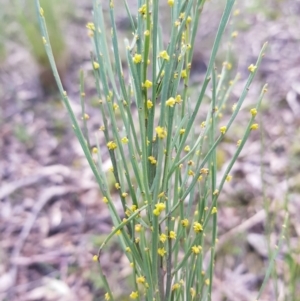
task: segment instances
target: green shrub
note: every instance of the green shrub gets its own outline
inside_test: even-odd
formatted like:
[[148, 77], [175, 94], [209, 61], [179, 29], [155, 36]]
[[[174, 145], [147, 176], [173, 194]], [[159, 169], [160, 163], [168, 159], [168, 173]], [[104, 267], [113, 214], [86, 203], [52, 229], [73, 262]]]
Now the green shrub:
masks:
[[[241, 108], [265, 51], [266, 44], [262, 49], [257, 61], [249, 66], [249, 75], [244, 88], [227, 122], [219, 125], [219, 117], [227, 102], [238, 77], [230, 80], [229, 76], [232, 62], [228, 61], [223, 65], [219, 76], [215, 63], [218, 50], [235, 1], [227, 0], [218, 29], [205, 76], [197, 96], [189, 90], [190, 71], [199, 20], [205, 1], [178, 1], [168, 0], [171, 29], [169, 40], [166, 44], [162, 37], [162, 30], [159, 24], [159, 0], [141, 1], [135, 18], [124, 0], [124, 8], [127, 12], [134, 35], [124, 43], [118, 39], [113, 0], [109, 6], [110, 28], [106, 28], [100, 3], [95, 0], [93, 7], [94, 20], [86, 25], [94, 47], [92, 66], [99, 102], [105, 146], [101, 145], [98, 133], [96, 147], [91, 148], [87, 125], [89, 117], [85, 111], [84, 77], [81, 72], [82, 127], [78, 122], [72, 110], [69, 100], [58, 75], [44, 19], [44, 11], [36, 1], [43, 41], [64, 103], [68, 111], [76, 135], [103, 194], [103, 202], [108, 206], [115, 229], [107, 236], [95, 258], [99, 263], [102, 280], [106, 288], [105, 301], [118, 299], [111, 290], [101, 266], [101, 253], [111, 238], [117, 234], [120, 244], [132, 267], [133, 287], [129, 298], [140, 300], [211, 300], [214, 264], [214, 256], [217, 234], [218, 198], [226, 181], [231, 179], [230, 171], [252, 131], [258, 129], [258, 124], [254, 122], [267, 87], [264, 86], [256, 104], [250, 111], [248, 124], [223, 175], [217, 174], [217, 149], [231, 127]], [[102, 164], [104, 148], [108, 148], [114, 177], [114, 188], [110, 187]], [[123, 70], [120, 57], [124, 48], [128, 68]], [[120, 201], [124, 212], [119, 216], [115, 203]], [[237, 34], [233, 32], [228, 35], [232, 41]], [[108, 45], [112, 45], [113, 51], [111, 56]], [[206, 115], [204, 121], [199, 119], [201, 109], [201, 116]], [[205, 253], [211, 255], [205, 260]]]

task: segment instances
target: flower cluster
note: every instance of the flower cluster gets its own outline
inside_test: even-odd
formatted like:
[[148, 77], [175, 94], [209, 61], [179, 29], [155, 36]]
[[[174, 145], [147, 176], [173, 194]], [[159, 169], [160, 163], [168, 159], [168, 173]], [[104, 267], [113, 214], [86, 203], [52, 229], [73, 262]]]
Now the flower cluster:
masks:
[[196, 246], [192, 246], [191, 251], [192, 249], [192, 253], [195, 253], [193, 254], [197, 255], [201, 252], [202, 248], [199, 244], [198, 246], [194, 245]]
[[153, 210], [153, 214], [157, 216], [159, 216], [162, 211], [165, 210], [166, 206], [164, 203], [158, 203], [156, 204], [155, 205], [155, 209]]
[[167, 52], [168, 51], [163, 50], [165, 51], [161, 51], [159, 55], [159, 57], [167, 61], [169, 61], [170, 57]]
[[155, 165], [157, 162], [156, 158], [152, 156], [149, 156], [148, 159], [149, 160], [151, 164]]
[[162, 139], [166, 137], [167, 135], [167, 130], [163, 127], [158, 126], [158, 127], [155, 128], [155, 130], [157, 134], [158, 138]]
[[109, 150], [113, 150], [117, 148], [117, 144], [113, 141], [109, 141], [107, 144], [107, 146]]
[[220, 128], [221, 135], [222, 133], [224, 135], [226, 132], [227, 131], [227, 127], [226, 126], [223, 126], [221, 127]]
[[158, 254], [162, 257], [167, 253], [165, 249], [163, 248], [158, 248]]
[[193, 229], [195, 233], [199, 233], [203, 231], [203, 226], [198, 222], [194, 222], [193, 227]]

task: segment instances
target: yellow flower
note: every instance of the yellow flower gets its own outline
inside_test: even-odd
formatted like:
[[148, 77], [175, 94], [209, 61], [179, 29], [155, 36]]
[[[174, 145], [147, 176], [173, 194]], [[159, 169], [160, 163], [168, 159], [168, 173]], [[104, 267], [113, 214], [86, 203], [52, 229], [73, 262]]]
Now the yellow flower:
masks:
[[179, 133], [181, 134], [179, 135], [183, 135], [185, 133], [185, 129], [180, 129]]
[[213, 193], [214, 196], [219, 194], [219, 190], [217, 188]]
[[241, 146], [240, 145], [242, 141], [241, 139], [237, 141], [237, 146]]
[[193, 227], [193, 229], [195, 233], [199, 233], [199, 232], [203, 231], [203, 229], [202, 225], [198, 222], [194, 222]]
[[176, 290], [180, 288], [180, 283], [177, 283], [173, 284], [173, 285], [171, 289], [172, 291]]
[[135, 230], [136, 232], [140, 232], [142, 228], [142, 225], [140, 224], [136, 224], [135, 226]]
[[94, 262], [98, 261], [98, 255], [94, 255], [93, 257], [93, 261], [96, 261]]
[[161, 212], [160, 213], [160, 209], [159, 211], [157, 208], [153, 210], [153, 214], [157, 216], [159, 216]]
[[117, 148], [117, 144], [113, 141], [109, 141], [107, 144], [107, 146], [109, 150], [113, 150]]
[[137, 210], [137, 206], [135, 205], [131, 205], [130, 209], [131, 209], [132, 212], [135, 212]]
[[188, 16], [186, 22], [188, 25], [192, 20], [191, 16]]
[[254, 118], [257, 114], [257, 109], [256, 108], [252, 108], [250, 111], [251, 114]]
[[100, 66], [99, 63], [98, 63], [94, 61], [93, 64], [93, 66], [96, 71], [97, 68], [98, 70]]
[[142, 60], [142, 55], [140, 54], [135, 54], [133, 58], [133, 62], [136, 64], [140, 63]]
[[218, 213], [217, 212], [217, 208], [215, 207], [213, 207], [211, 213], [212, 214]]
[[163, 243], [167, 240], [167, 235], [163, 233], [159, 236], [159, 240]]
[[192, 170], [188, 170], [188, 175], [190, 176], [194, 176], [195, 174]]
[[232, 64], [228, 62], [226, 65], [227, 70], [231, 70], [232, 68]]
[[190, 146], [188, 145], [187, 144], [184, 148], [185, 153], [186, 152], [189, 152], [190, 150]]
[[196, 255], [200, 253], [202, 249], [202, 248], [199, 244], [199, 246], [194, 245], [196, 246], [192, 246], [191, 251], [192, 249], [192, 253], [194, 253]]
[[190, 293], [193, 299], [196, 295], [196, 292], [194, 288], [190, 288]]
[[168, 51], [163, 50], [165, 51], [161, 51], [159, 55], [159, 57], [160, 57], [165, 60], [169, 61], [170, 58], [167, 52]]
[[171, 8], [174, 4], [174, 0], [168, 0], [168, 4]]
[[105, 300], [108, 301], [110, 300], [110, 296], [108, 292], [106, 293], [105, 294]]
[[185, 69], [181, 71], [181, 77], [183, 78], [187, 78], [187, 71]]
[[238, 9], [236, 9], [233, 13], [234, 16], [236, 16], [240, 14], [240, 10]]
[[238, 31], [233, 31], [235, 32], [232, 32], [231, 36], [234, 38], [236, 38], [238, 35]]
[[227, 127], [226, 126], [222, 126], [221, 128], [220, 126], [220, 130], [221, 134], [225, 134], [227, 129]]
[[143, 85], [145, 88], [150, 89], [148, 88], [152, 87], [152, 82], [148, 80], [147, 79]]
[[205, 284], [208, 286], [210, 283], [210, 279], [207, 278], [205, 281]]
[[124, 198], [128, 196], [128, 193], [124, 192], [123, 191], [122, 196]]
[[248, 69], [251, 73], [255, 72], [255, 71], [257, 68], [257, 66], [254, 66], [252, 63], [248, 68]]
[[86, 25], [86, 28], [90, 30], [95, 31], [95, 27], [94, 23], [90, 22], [89, 21]]
[[127, 137], [123, 137], [121, 140], [121, 141], [123, 144], [127, 144], [129, 140], [128, 139]]
[[185, 219], [181, 220], [181, 225], [184, 227], [188, 227], [189, 223], [189, 220], [188, 219]]
[[170, 231], [169, 233], [169, 237], [172, 239], [176, 239], [177, 235], [174, 231]]
[[155, 165], [157, 162], [155, 158], [156, 157], [150, 156], [149, 155], [148, 160], [149, 160], [151, 164]]
[[209, 172], [209, 169], [207, 168], [201, 168], [200, 171], [201, 174], [206, 174], [206, 176]]
[[179, 104], [183, 101], [182, 100], [181, 95], [178, 94], [177, 96], [176, 94], [175, 101], [178, 105]]
[[153, 104], [151, 100], [147, 100], [147, 108], [150, 109], [153, 107]]
[[141, 15], [145, 15], [147, 11], [147, 8], [145, 3], [144, 5], [140, 6], [142, 7], [138, 9], [140, 10], [138, 10]]
[[130, 294], [130, 298], [133, 299], [137, 299], [139, 295], [138, 291], [134, 291]]
[[166, 207], [167, 206], [163, 203], [158, 203], [154, 206], [157, 208], [161, 211], [163, 211]]
[[149, 36], [150, 35], [150, 31], [148, 30], [147, 29], [144, 33], [145, 36]]
[[226, 177], [226, 181], [229, 182], [231, 181], [232, 177], [232, 176], [228, 174]]
[[[121, 234], [121, 230], [119, 228], [115, 233], [116, 235], [120, 235]], [[115, 227], [112, 227], [112, 231], [116, 230], [115, 229]]]
[[161, 215], [160, 214], [166, 207], [164, 203], [159, 203], [155, 204], [155, 209], [153, 210], [153, 214], [157, 216]]
[[166, 137], [167, 136], [167, 132], [165, 128], [159, 126], [155, 128], [156, 134], [157, 132], [157, 136], [162, 139]]
[[201, 128], [205, 128], [206, 126], [206, 122], [204, 120], [200, 125]]
[[166, 254], [166, 250], [163, 248], [158, 248], [158, 254], [162, 257]]
[[119, 108], [118, 104], [114, 103], [113, 105], [113, 109], [114, 111], [118, 109]]
[[40, 14], [43, 18], [44, 14], [44, 11], [42, 7], [40, 7]]
[[252, 130], [256, 130], [260, 127], [259, 126], [256, 122], [255, 124], [252, 124], [250, 128]]
[[98, 148], [97, 147], [93, 147], [92, 152], [93, 154], [97, 154], [98, 152]]
[[102, 199], [104, 203], [106, 203], [107, 205], [108, 201], [107, 197], [103, 197], [103, 199]]
[[164, 192], [159, 193], [157, 197], [158, 198], [166, 197], [165, 196], [165, 192], [163, 191]]
[[47, 44], [47, 41], [45, 37], [42, 37], [42, 40], [44, 45]]
[[85, 120], [89, 120], [90, 118], [90, 116], [86, 113], [84, 114], [82, 119]]
[[166, 101], [166, 106], [173, 107], [174, 106], [176, 102], [174, 98], [172, 97], [170, 98]]
[[118, 191], [121, 187], [119, 183], [115, 183], [115, 187]]
[[138, 277], [136, 278], [136, 282], [139, 283], [144, 284], [145, 282], [145, 277], [143, 276]]
[[177, 27], [180, 25], [180, 21], [178, 20], [176, 20], [174, 24], [176, 28]]

